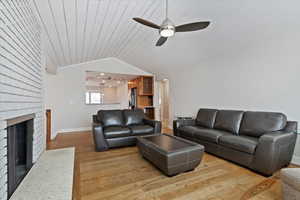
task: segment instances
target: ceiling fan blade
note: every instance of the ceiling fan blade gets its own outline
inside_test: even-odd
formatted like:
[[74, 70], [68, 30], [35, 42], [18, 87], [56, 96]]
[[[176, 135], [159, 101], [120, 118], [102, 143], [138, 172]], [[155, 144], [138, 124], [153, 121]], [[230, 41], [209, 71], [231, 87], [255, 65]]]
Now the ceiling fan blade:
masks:
[[149, 21], [139, 18], [134, 18], [132, 19], [139, 23], [145, 25], [156, 29], [160, 29], [160, 26], [157, 25]]
[[209, 26], [210, 22], [206, 21], [207, 22], [198, 22], [192, 23], [181, 25], [176, 27], [176, 32], [184, 32], [195, 31], [207, 28]]
[[160, 37], [156, 44], [156, 46], [161, 46], [166, 42], [168, 38], [166, 37]]

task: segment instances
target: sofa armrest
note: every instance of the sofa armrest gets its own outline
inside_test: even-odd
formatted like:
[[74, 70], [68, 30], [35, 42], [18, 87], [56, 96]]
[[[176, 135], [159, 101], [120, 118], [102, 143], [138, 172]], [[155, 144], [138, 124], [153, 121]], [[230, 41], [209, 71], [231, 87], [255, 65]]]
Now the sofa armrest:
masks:
[[95, 146], [96, 151], [104, 151], [108, 149], [108, 145], [104, 137], [103, 129], [103, 125], [100, 123], [92, 123], [92, 130]]
[[143, 118], [143, 123], [151, 126], [154, 128], [154, 133], [161, 133], [161, 129], [162, 125], [161, 127], [161, 122], [156, 120], [144, 119]]
[[259, 138], [259, 142], [255, 152], [254, 159], [252, 163], [252, 168], [266, 175], [271, 175], [277, 170], [289, 164], [292, 158], [296, 141], [297, 135], [295, 132], [276, 131], [274, 132], [266, 133]]
[[298, 122], [294, 121], [287, 121], [287, 123], [283, 131], [288, 132], [297, 132], [298, 126]]
[[176, 119], [178, 120], [174, 120], [173, 123], [173, 127], [174, 135], [178, 136], [178, 128], [182, 126], [191, 126], [195, 125], [195, 119]]

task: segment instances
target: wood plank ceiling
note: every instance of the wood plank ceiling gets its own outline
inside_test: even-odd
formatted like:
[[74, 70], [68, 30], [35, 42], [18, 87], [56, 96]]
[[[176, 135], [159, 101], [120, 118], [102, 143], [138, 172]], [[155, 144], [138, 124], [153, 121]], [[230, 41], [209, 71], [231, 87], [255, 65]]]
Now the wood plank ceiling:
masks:
[[120, 57], [133, 45], [137, 45], [138, 42], [144, 41], [145, 37], [153, 35], [157, 37], [159, 36], [148, 29], [134, 22], [132, 18], [138, 16], [155, 21], [160, 22], [162, 17], [163, 12], [164, 2], [160, 0], [41, 0], [33, 0], [32, 4], [40, 21], [45, 34], [45, 48], [47, 56], [52, 64], [58, 66], [65, 66], [108, 57]]

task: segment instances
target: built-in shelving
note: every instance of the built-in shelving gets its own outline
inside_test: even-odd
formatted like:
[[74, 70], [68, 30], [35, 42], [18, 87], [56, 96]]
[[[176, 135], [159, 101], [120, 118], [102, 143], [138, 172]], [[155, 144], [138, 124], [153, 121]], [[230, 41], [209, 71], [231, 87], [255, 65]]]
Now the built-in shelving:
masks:
[[154, 80], [152, 76], [141, 76], [137, 78], [130, 81], [128, 85], [129, 89], [136, 88], [137, 90], [137, 108], [143, 109], [147, 117], [151, 119], [154, 119], [155, 113], [155, 109], [153, 105], [154, 87]]

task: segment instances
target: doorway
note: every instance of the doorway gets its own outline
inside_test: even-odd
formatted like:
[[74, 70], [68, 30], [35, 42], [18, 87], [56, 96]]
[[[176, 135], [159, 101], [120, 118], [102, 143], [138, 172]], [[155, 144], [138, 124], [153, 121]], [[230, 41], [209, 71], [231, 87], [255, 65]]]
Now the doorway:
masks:
[[170, 111], [170, 102], [169, 85], [169, 80], [167, 79], [162, 79], [164, 80], [160, 81], [159, 94], [160, 116], [160, 119], [162, 123], [162, 128], [171, 128], [172, 124], [171, 126]]

